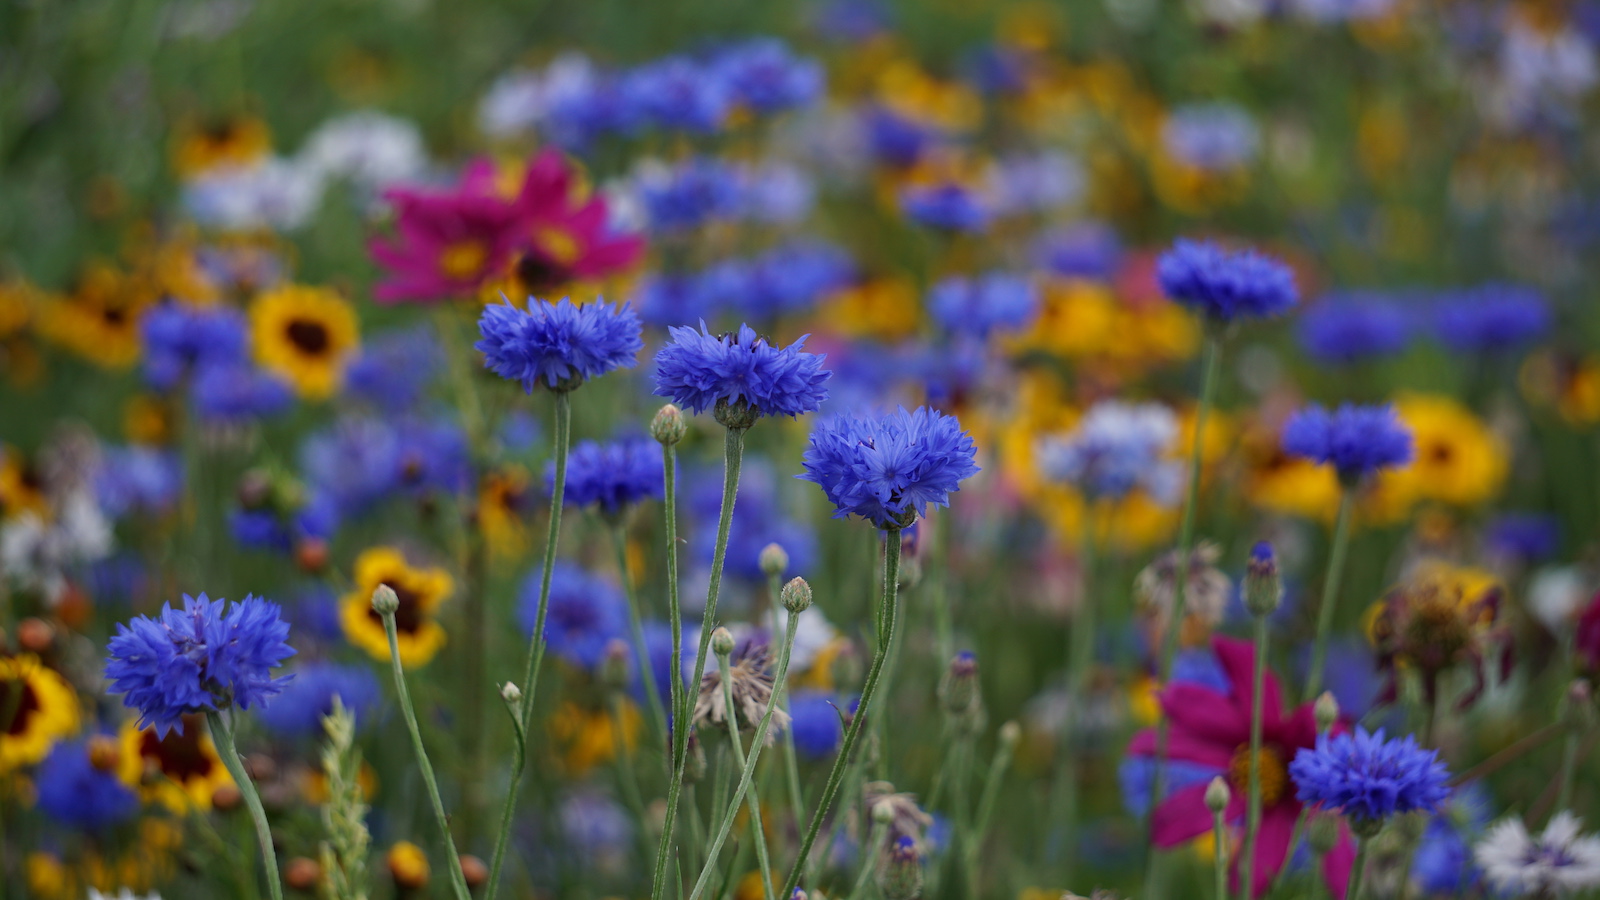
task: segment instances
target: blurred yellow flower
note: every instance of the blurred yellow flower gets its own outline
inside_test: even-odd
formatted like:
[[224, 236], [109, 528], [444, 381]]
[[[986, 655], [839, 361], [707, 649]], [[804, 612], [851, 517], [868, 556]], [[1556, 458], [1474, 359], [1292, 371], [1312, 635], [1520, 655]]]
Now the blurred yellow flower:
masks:
[[139, 359], [141, 343], [139, 328], [140, 317], [157, 296], [147, 283], [102, 260], [86, 265], [70, 295], [46, 302], [39, 307], [38, 332], [45, 338], [77, 356], [105, 369], [126, 369]]
[[302, 396], [315, 400], [327, 399], [342, 383], [345, 368], [359, 348], [358, 320], [350, 305], [335, 291], [328, 288], [299, 285], [288, 285], [265, 292], [257, 297], [250, 307], [251, 339], [255, 358], [262, 367], [281, 376]]
[[196, 715], [184, 717], [182, 733], [172, 730], [163, 739], [152, 729], [141, 729], [132, 721], [124, 723], [118, 735], [117, 775], [126, 784], [137, 791], [145, 802], [159, 804], [181, 816], [191, 810], [206, 811], [211, 809], [218, 789], [234, 785], [233, 779], [222, 762], [203, 720]]
[[380, 546], [363, 551], [354, 563], [353, 588], [341, 601], [341, 623], [347, 639], [375, 659], [386, 662], [390, 657], [390, 649], [382, 618], [371, 606], [372, 593], [381, 585], [390, 586], [399, 600], [399, 607], [395, 614], [397, 651], [401, 664], [406, 668], [420, 667], [432, 660], [447, 641], [446, 632], [434, 617], [439, 606], [453, 593], [454, 583], [449, 573], [440, 568], [412, 568], [398, 549]]
[[550, 734], [563, 749], [563, 761], [568, 774], [575, 778], [584, 776], [595, 766], [615, 759], [619, 746], [619, 739], [631, 753], [636, 744], [643, 720], [636, 706], [626, 698], [622, 698], [619, 716], [614, 716], [608, 709], [588, 709], [570, 701], [562, 703], [551, 716], [549, 726]]
[[528, 472], [521, 466], [507, 465], [488, 471], [484, 476], [479, 488], [477, 513], [479, 527], [484, 536], [491, 558], [497, 560], [520, 560], [528, 547], [529, 537], [525, 520], [528, 505], [532, 498]]
[[1465, 507], [1480, 505], [1498, 495], [1509, 472], [1509, 451], [1503, 439], [1489, 428], [1486, 423], [1454, 399], [1442, 395], [1410, 394], [1401, 396], [1394, 402], [1399, 417], [1413, 433], [1414, 459], [1408, 466], [1379, 473], [1378, 489], [1393, 491], [1399, 498], [1408, 495]]
[[1168, 365], [1193, 357], [1199, 345], [1199, 331], [1193, 317], [1174, 304], [1163, 300], [1134, 307], [1119, 301], [1107, 285], [1073, 278], [1047, 281], [1042, 292], [1041, 312], [1031, 331], [1015, 341], [1013, 346], [1020, 350], [1037, 350], [1093, 364], [1091, 372], [1095, 377], [1116, 380], [1135, 377], [1152, 368]]
[[25, 513], [31, 513], [43, 519], [48, 519], [50, 510], [41, 475], [34, 461], [15, 447], [0, 445], [0, 517], [9, 518]]
[[426, 886], [431, 876], [431, 869], [425, 852], [417, 845], [408, 841], [400, 841], [391, 846], [385, 857], [385, 862], [391, 876], [399, 887], [404, 891], [414, 891]]
[[66, 860], [54, 853], [40, 851], [29, 854], [25, 862], [27, 883], [32, 894], [42, 900], [81, 900], [91, 888], [111, 896], [125, 890], [140, 894], [154, 890], [172, 877], [174, 852], [183, 841], [182, 830], [170, 820], [146, 816], [138, 821], [136, 839], [127, 843], [109, 857], [93, 843], [78, 844], [78, 857]]
[[219, 168], [246, 167], [258, 164], [266, 158], [271, 148], [270, 132], [265, 122], [254, 116], [217, 116], [208, 120], [192, 119], [179, 127], [173, 154], [173, 165], [180, 177], [191, 178]]
[[894, 342], [915, 334], [921, 322], [921, 308], [915, 288], [908, 279], [887, 277], [873, 279], [840, 291], [823, 301], [818, 314], [819, 320], [829, 323], [830, 329], [849, 337]]
[[889, 64], [879, 73], [876, 86], [879, 98], [886, 107], [904, 117], [955, 132], [972, 130], [980, 123], [983, 110], [982, 99], [970, 86], [957, 81], [944, 81], [931, 76], [910, 59], [902, 58]]
[[1531, 354], [1520, 369], [1519, 384], [1523, 395], [1536, 405], [1554, 408], [1567, 424], [1581, 428], [1591, 427], [1600, 422], [1600, 354], [1566, 354], [1550, 349]]
[[76, 732], [80, 724], [80, 712], [78, 699], [72, 687], [61, 674], [47, 667], [34, 655], [26, 653], [10, 657], [0, 656], [0, 718], [0, 749], [0, 773], [35, 764], [44, 758], [58, 740]]

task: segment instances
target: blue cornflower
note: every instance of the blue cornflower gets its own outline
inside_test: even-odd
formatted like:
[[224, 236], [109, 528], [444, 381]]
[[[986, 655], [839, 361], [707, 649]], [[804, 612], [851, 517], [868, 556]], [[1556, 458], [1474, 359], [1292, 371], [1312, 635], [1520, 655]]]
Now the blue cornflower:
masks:
[[725, 120], [733, 99], [726, 79], [714, 68], [681, 56], [673, 56], [658, 60], [635, 69], [626, 76], [624, 89], [631, 103], [648, 124], [666, 130], [679, 130], [708, 134], [719, 130]]
[[293, 549], [297, 542], [309, 539], [329, 540], [340, 525], [340, 513], [330, 495], [320, 491], [311, 493], [300, 506], [285, 511], [270, 506], [232, 510], [229, 516], [229, 528], [236, 542], [243, 548], [286, 553]]
[[138, 616], [127, 624], [119, 623], [109, 645], [105, 675], [111, 683], [109, 692], [124, 694], [124, 705], [140, 710], [140, 727], [153, 726], [161, 738], [175, 727], [182, 734], [182, 715], [237, 706], [242, 709], [262, 704], [281, 691], [288, 677], [273, 678], [270, 672], [296, 651], [286, 643], [289, 628], [276, 604], [251, 596], [229, 607], [226, 600], [211, 601], [203, 592], [198, 599], [185, 595], [181, 612], [166, 604], [157, 618]]
[[[684, 628], [680, 640], [678, 664], [674, 668], [672, 649], [672, 629], [666, 622], [648, 621], [642, 625], [646, 652], [661, 699], [665, 702], [670, 698], [671, 680], [675, 669], [680, 683], [686, 686], [693, 680], [690, 676], [696, 651], [698, 630], [693, 627]], [[643, 689], [643, 680], [635, 675], [634, 689], [640, 693]]]
[[1121, 262], [1122, 246], [1116, 231], [1106, 224], [1098, 222], [1084, 222], [1075, 225], [1051, 231], [1040, 236], [1034, 247], [1034, 255], [1039, 265], [1058, 275], [1095, 280], [1108, 280], [1113, 276]]
[[1163, 506], [1176, 503], [1183, 475], [1183, 465], [1165, 458], [1178, 433], [1177, 419], [1169, 409], [1158, 404], [1128, 404], [1115, 401], [1097, 402], [1083, 417], [1075, 429], [1063, 437], [1043, 443], [1038, 452], [1041, 469], [1049, 478], [1073, 484], [1089, 498], [1119, 499], [1140, 488]]
[[1206, 171], [1223, 171], [1246, 165], [1256, 157], [1260, 142], [1259, 128], [1249, 112], [1235, 103], [1218, 102], [1192, 104], [1174, 109], [1162, 126], [1162, 142], [1167, 153], [1182, 164]]
[[520, 382], [529, 394], [538, 384], [559, 392], [573, 389], [586, 380], [619, 368], [631, 368], [643, 346], [640, 321], [626, 303], [620, 308], [602, 301], [576, 306], [566, 298], [555, 304], [530, 298], [526, 312], [507, 302], [486, 307], [479, 321], [482, 338], [474, 347], [485, 354], [485, 366], [504, 378]]
[[367, 511], [389, 496], [399, 485], [399, 478], [404, 469], [402, 461], [402, 441], [396, 426], [378, 418], [367, 416], [344, 416], [327, 427], [305, 436], [299, 451], [300, 467], [305, 483], [316, 492], [327, 496], [343, 516], [355, 516]]
[[454, 493], [466, 490], [471, 482], [470, 452], [466, 435], [459, 425], [446, 418], [428, 420], [403, 420], [393, 428], [397, 442], [395, 454], [397, 469], [395, 479], [397, 486], [417, 494], [427, 494], [433, 491]]
[[274, 376], [247, 364], [235, 363], [208, 367], [204, 377], [192, 381], [191, 396], [197, 418], [209, 424], [240, 425], [284, 412], [293, 405], [294, 396], [288, 385]]
[[90, 751], [95, 740], [108, 741], [112, 739], [102, 738], [59, 742], [40, 764], [34, 777], [37, 807], [58, 823], [86, 831], [99, 831], [129, 819], [138, 813], [140, 806], [139, 798], [118, 777], [115, 766], [98, 767]]
[[150, 309], [140, 320], [143, 355], [143, 371], [147, 383], [154, 389], [164, 391], [174, 388], [183, 380], [217, 364], [231, 364], [245, 355], [246, 324], [243, 313], [229, 306], [194, 307], [174, 302], [165, 302]]
[[956, 232], [981, 232], [989, 223], [991, 212], [974, 191], [956, 183], [944, 183], [934, 186], [908, 189], [901, 197], [901, 206], [906, 215], [916, 223], [938, 230]]
[[797, 753], [809, 759], [831, 758], [837, 751], [843, 735], [842, 712], [850, 707], [851, 700], [824, 691], [804, 690], [793, 693], [788, 701], [793, 739]]
[[178, 452], [159, 448], [131, 445], [108, 448], [104, 451], [95, 476], [96, 493], [103, 511], [115, 519], [133, 512], [159, 513], [172, 509], [181, 494], [183, 486], [183, 462]]
[[895, 168], [908, 168], [914, 165], [935, 142], [938, 134], [927, 127], [881, 107], [873, 107], [865, 114], [863, 124], [868, 147], [874, 159], [880, 163]]
[[1229, 322], [1237, 319], [1271, 317], [1285, 313], [1298, 301], [1298, 295], [1292, 271], [1280, 261], [1253, 250], [1231, 252], [1212, 242], [1180, 239], [1158, 260], [1157, 278], [1165, 294], [1176, 302], [1196, 309], [1214, 321]]
[[733, 297], [727, 307], [748, 320], [768, 321], [784, 316], [806, 312], [825, 296], [849, 283], [855, 277], [855, 264], [849, 254], [837, 247], [818, 241], [795, 241], [775, 247], [754, 260], [748, 271], [743, 291]]
[[1354, 822], [1378, 823], [1396, 814], [1433, 810], [1450, 797], [1449, 774], [1436, 751], [1420, 748], [1412, 736], [1387, 740], [1383, 728], [1371, 733], [1360, 727], [1353, 733], [1319, 736], [1314, 749], [1301, 749], [1288, 767], [1300, 801], [1332, 811], [1336, 810]]
[[1486, 527], [1485, 544], [1498, 554], [1526, 563], [1535, 562], [1552, 557], [1559, 551], [1561, 542], [1561, 528], [1558, 518], [1546, 514], [1509, 512], [1495, 517]]
[[855, 514], [882, 528], [903, 528], [925, 513], [927, 505], [948, 506], [949, 494], [959, 490], [959, 482], [980, 470], [973, 460], [976, 446], [955, 418], [921, 406], [912, 413], [902, 407], [880, 419], [861, 417], [836, 417], [824, 420], [814, 429], [803, 461], [805, 473], [796, 477], [817, 483], [837, 508], [835, 519]]
[[[613, 639], [628, 639], [626, 604], [617, 585], [593, 575], [573, 563], [558, 560], [553, 569], [544, 636], [550, 652], [585, 670], [594, 670], [604, 657], [607, 645]], [[543, 569], [535, 568], [524, 581], [520, 597], [519, 614], [524, 631], [531, 634], [536, 622]]]
[[[605, 444], [589, 441], [579, 442], [570, 452], [565, 483], [564, 504], [577, 507], [596, 506], [606, 516], [616, 516], [635, 504], [651, 498], [660, 499], [664, 492], [664, 472], [661, 448], [654, 440], [643, 437], [628, 437]], [[554, 490], [554, 462], [546, 470], [547, 490]]]
[[712, 220], [730, 218], [738, 214], [743, 203], [740, 174], [721, 161], [700, 156], [670, 171], [650, 172], [641, 178], [638, 188], [640, 197], [650, 228], [658, 232], [674, 232], [696, 228]]
[[1402, 465], [1410, 461], [1413, 453], [1412, 435], [1391, 406], [1360, 406], [1346, 403], [1332, 412], [1318, 405], [1308, 406], [1291, 415], [1283, 427], [1282, 446], [1288, 455], [1306, 458], [1318, 463], [1333, 465], [1341, 480], [1347, 483], [1378, 470]]
[[430, 382], [442, 363], [441, 348], [431, 332], [424, 329], [407, 329], [392, 332], [364, 341], [359, 356], [347, 367], [345, 375], [345, 390], [348, 395], [361, 399], [384, 412], [397, 413], [412, 409], [424, 396]]
[[[1118, 767], [1118, 780], [1124, 807], [1131, 814], [1142, 817], [1149, 812], [1154, 792], [1158, 762], [1154, 756], [1136, 755], [1125, 755]], [[1179, 790], [1206, 784], [1217, 776], [1227, 773], [1225, 768], [1181, 759], [1171, 759], [1165, 763], [1163, 800]]]
[[1381, 296], [1364, 294], [1349, 294], [1328, 297], [1305, 310], [1300, 317], [1296, 333], [1300, 345], [1314, 361], [1330, 364], [1349, 364], [1365, 359], [1398, 355], [1406, 350], [1413, 335], [1413, 319], [1400, 305]]
[[814, 60], [795, 56], [783, 41], [766, 38], [749, 41], [726, 50], [719, 55], [716, 65], [737, 100], [749, 109], [762, 113], [773, 113], [806, 105], [817, 99], [825, 87], [823, 68]]
[[1548, 332], [1554, 321], [1547, 299], [1536, 289], [1512, 284], [1489, 284], [1472, 289], [1453, 293], [1440, 300], [1435, 308], [1434, 323], [1438, 339], [1451, 349], [1467, 352], [1489, 352], [1514, 349], [1534, 342]]
[[781, 349], [744, 324], [736, 332], [714, 337], [702, 322], [698, 331], [688, 327], [670, 327], [671, 341], [656, 355], [656, 395], [670, 398], [674, 403], [697, 414], [714, 407], [722, 423], [731, 427], [748, 427], [756, 416], [794, 416], [815, 411], [828, 395], [824, 383], [832, 373], [821, 368], [824, 356], [802, 351], [806, 336]]
[[[767, 581], [760, 565], [760, 553], [769, 544], [776, 543], [783, 547], [790, 560], [787, 572], [809, 572], [817, 553], [816, 535], [811, 527], [786, 515], [780, 503], [778, 477], [768, 460], [747, 454], [740, 480], [725, 559], [725, 574], [760, 583]], [[688, 480], [684, 496], [694, 521], [696, 560], [707, 567], [711, 564], [715, 547], [715, 538], [721, 505], [722, 477], [720, 470], [704, 470]]]
[[993, 272], [976, 278], [953, 277], [945, 279], [934, 286], [929, 297], [929, 310], [934, 319], [949, 332], [970, 334], [984, 339], [995, 331], [1016, 331], [1028, 327], [1039, 314], [1039, 298], [1033, 283], [1027, 278], [1002, 272]]
[[640, 284], [635, 295], [639, 315], [645, 324], [662, 327], [697, 321], [714, 315], [715, 308], [704, 290], [701, 278], [694, 274], [677, 274], [661, 273], [649, 277]]
[[378, 680], [368, 667], [316, 662], [298, 667], [293, 673], [295, 677], [269, 707], [264, 708], [259, 715], [260, 720], [271, 731], [291, 737], [317, 737], [323, 733], [322, 718], [332, 712], [334, 698], [338, 697], [345, 709], [350, 711], [358, 723], [372, 713], [380, 701], [382, 694]]

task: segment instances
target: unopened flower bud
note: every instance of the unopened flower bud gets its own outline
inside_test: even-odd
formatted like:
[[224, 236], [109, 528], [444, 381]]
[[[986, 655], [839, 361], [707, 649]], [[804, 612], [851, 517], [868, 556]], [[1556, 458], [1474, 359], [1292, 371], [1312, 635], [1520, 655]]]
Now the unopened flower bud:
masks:
[[1308, 841], [1313, 851], [1319, 856], [1325, 855], [1332, 850], [1339, 840], [1339, 818], [1333, 814], [1319, 812], [1311, 814], [1307, 831]]
[[812, 605], [813, 594], [809, 585], [802, 577], [795, 577], [783, 586], [780, 592], [780, 601], [784, 608], [792, 614], [798, 614], [803, 612]]
[[237, 500], [244, 509], [257, 509], [267, 504], [271, 497], [272, 485], [271, 475], [263, 469], [252, 469], [242, 475], [237, 487]]
[[508, 703], [517, 703], [521, 701], [523, 695], [519, 687], [515, 683], [507, 682], [500, 688], [500, 694], [504, 701]]
[[1328, 732], [1337, 721], [1340, 713], [1338, 702], [1331, 692], [1325, 691], [1316, 699], [1314, 706], [1314, 716], [1317, 729], [1320, 734]]
[[324, 538], [309, 537], [300, 541], [294, 548], [295, 561], [299, 568], [307, 574], [318, 574], [325, 569], [329, 561], [330, 551], [328, 542]]
[[1249, 612], [1258, 617], [1270, 615], [1278, 610], [1282, 602], [1283, 588], [1275, 554], [1271, 542], [1261, 541], [1254, 546], [1250, 555], [1244, 585], [1244, 601]]
[[373, 592], [371, 602], [373, 610], [383, 616], [393, 615], [399, 608], [399, 599], [393, 588], [386, 584], [380, 584]]
[[666, 404], [654, 416], [649, 427], [650, 433], [653, 438], [664, 445], [675, 445], [683, 439], [687, 432], [687, 423], [683, 414], [676, 405]]
[[1219, 814], [1225, 811], [1231, 800], [1231, 792], [1225, 779], [1221, 775], [1212, 779], [1205, 792], [1204, 799], [1207, 808], [1215, 814]]
[[802, 888], [796, 887], [792, 893], [790, 900], [809, 900], [807, 893]]
[[872, 811], [872, 817], [875, 823], [879, 825], [887, 825], [893, 823], [895, 816], [895, 809], [890, 803], [878, 803], [873, 806]]
[[227, 812], [237, 808], [243, 801], [243, 796], [239, 789], [233, 784], [226, 784], [215, 789], [212, 796], [212, 804], [214, 809], [223, 812]]
[[489, 876], [489, 869], [482, 859], [474, 855], [469, 854], [460, 856], [460, 864], [464, 880], [469, 889], [475, 889], [487, 883]]
[[1000, 728], [998, 733], [998, 737], [1001, 743], [1008, 747], [1014, 747], [1020, 740], [1022, 733], [1020, 724], [1016, 720], [1011, 720], [1004, 723]]
[[30, 617], [18, 623], [16, 634], [19, 646], [25, 651], [36, 654], [43, 654], [51, 648], [55, 635], [55, 630], [48, 622], [36, 617]]
[[322, 876], [322, 868], [316, 861], [306, 857], [296, 857], [289, 860], [284, 869], [283, 876], [285, 885], [294, 891], [309, 892], [315, 889]]
[[979, 701], [978, 692], [978, 668], [975, 655], [969, 651], [962, 651], [951, 660], [945, 676], [941, 691], [941, 696], [946, 712], [955, 715], [962, 715], [970, 712]]
[[121, 758], [120, 748], [117, 740], [107, 735], [96, 735], [88, 739], [87, 746], [87, 754], [92, 767], [102, 772], [115, 772], [119, 766]]
[[745, 431], [752, 427], [760, 415], [760, 410], [749, 404], [742, 396], [735, 400], [719, 399], [713, 408], [713, 418], [720, 424], [731, 431]]
[[401, 841], [392, 846], [386, 856], [386, 865], [397, 886], [403, 890], [417, 890], [427, 885], [431, 873], [427, 857], [420, 847], [408, 841]]
[[734, 638], [725, 627], [718, 627], [712, 634], [710, 644], [713, 653], [720, 658], [725, 658], [731, 654], [735, 646]]
[[629, 648], [626, 642], [619, 638], [612, 638], [605, 646], [599, 668], [600, 682], [613, 689], [625, 689], [630, 681]]
[[920, 894], [922, 887], [922, 876], [920, 855], [912, 838], [908, 836], [901, 836], [892, 846], [880, 876], [879, 886], [886, 900], [912, 900]]
[[1595, 709], [1592, 699], [1592, 688], [1587, 680], [1577, 679], [1570, 683], [1562, 704], [1562, 719], [1569, 728], [1579, 731], [1586, 731], [1595, 724]]
[[788, 568], [790, 560], [788, 554], [782, 546], [776, 543], [770, 543], [761, 550], [759, 557], [759, 565], [762, 572], [772, 578], [780, 577]]

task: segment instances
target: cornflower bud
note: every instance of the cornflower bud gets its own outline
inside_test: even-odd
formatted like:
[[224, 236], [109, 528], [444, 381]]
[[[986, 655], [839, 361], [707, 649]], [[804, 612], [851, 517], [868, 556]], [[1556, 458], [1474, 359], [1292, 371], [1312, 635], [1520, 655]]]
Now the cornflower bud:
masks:
[[1272, 545], [1268, 542], [1262, 541], [1253, 546], [1247, 568], [1244, 589], [1244, 602], [1251, 614], [1260, 617], [1271, 615], [1280, 607], [1283, 595], [1283, 587]]
[[650, 423], [649, 430], [652, 437], [663, 445], [671, 446], [680, 442], [687, 434], [687, 422], [680, 409], [675, 405], [670, 403], [663, 406], [655, 415]]

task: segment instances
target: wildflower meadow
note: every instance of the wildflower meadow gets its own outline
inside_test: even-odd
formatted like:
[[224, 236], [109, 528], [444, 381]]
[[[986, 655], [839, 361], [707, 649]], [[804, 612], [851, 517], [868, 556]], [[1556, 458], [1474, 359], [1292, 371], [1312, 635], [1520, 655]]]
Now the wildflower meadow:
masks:
[[502, 0], [18, 0], [0, 4], [0, 900], [1400, 900], [1600, 898], [1600, 125], [1600, 0], [830, 0], [519, 3]]

